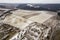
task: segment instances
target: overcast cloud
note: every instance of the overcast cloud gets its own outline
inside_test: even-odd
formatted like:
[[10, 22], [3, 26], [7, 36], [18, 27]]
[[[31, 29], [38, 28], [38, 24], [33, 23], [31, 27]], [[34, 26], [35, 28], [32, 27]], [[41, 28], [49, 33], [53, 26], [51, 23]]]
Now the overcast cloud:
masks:
[[60, 0], [0, 0], [0, 3], [60, 3]]

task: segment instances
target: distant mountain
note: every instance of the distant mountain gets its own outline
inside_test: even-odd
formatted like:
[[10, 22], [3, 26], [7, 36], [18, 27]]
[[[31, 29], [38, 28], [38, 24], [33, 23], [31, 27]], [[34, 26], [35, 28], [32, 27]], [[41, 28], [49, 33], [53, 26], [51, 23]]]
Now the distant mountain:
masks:
[[41, 4], [39, 7], [35, 6], [35, 4], [32, 5], [34, 6], [29, 6], [26, 4], [21, 4], [16, 7], [16, 8], [20, 9], [29, 10], [40, 10], [44, 9], [45, 11], [45, 8], [41, 7]]
[[14, 9], [14, 8], [27, 10], [42, 10], [55, 11], [60, 10], [60, 4], [32, 4], [26, 3], [28, 4], [24, 4], [20, 3], [22, 4], [17, 3], [19, 4], [15, 3], [0, 3], [0, 8], [5, 8]]
[[3, 5], [0, 5], [0, 8], [7, 8]]
[[17, 6], [17, 8], [27, 10], [43, 10], [54, 11], [60, 10], [60, 4], [31, 4], [31, 6], [27, 6], [27, 4], [21, 4]]
[[15, 4], [7, 3], [0, 3], [0, 8], [4, 8], [13, 9], [17, 7], [18, 5], [19, 4]]

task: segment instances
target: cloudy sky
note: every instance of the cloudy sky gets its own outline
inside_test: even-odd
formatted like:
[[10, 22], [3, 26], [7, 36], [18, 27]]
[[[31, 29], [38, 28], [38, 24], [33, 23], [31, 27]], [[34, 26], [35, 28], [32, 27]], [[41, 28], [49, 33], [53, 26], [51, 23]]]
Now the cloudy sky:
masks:
[[60, 0], [0, 0], [0, 3], [60, 3]]

